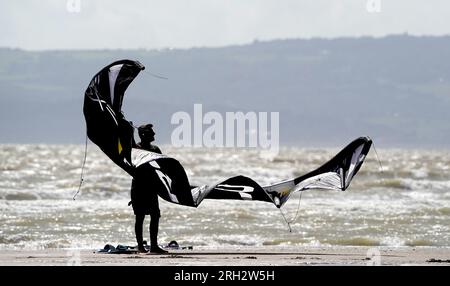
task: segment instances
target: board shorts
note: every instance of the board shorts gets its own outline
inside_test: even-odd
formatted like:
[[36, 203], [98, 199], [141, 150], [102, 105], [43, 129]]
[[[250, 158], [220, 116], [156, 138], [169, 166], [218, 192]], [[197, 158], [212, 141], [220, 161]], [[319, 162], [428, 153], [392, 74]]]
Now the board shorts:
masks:
[[158, 193], [157, 186], [152, 186], [148, 183], [153, 181], [150, 177], [155, 175], [151, 168], [148, 164], [144, 164], [138, 168], [135, 178], [133, 178], [131, 188], [131, 204], [135, 215], [150, 215], [153, 217], [160, 217], [160, 213], [158, 197]]

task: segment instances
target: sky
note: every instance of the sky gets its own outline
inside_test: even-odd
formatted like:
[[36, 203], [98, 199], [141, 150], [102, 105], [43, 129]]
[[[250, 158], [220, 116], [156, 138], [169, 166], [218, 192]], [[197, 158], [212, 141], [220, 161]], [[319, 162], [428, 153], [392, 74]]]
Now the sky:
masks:
[[32, 50], [87, 49], [154, 49], [228, 46], [250, 43], [256, 40], [263, 41], [278, 39], [305, 38], [328, 38], [369, 36], [380, 37], [393, 34], [428, 35], [450, 35], [450, 1], [446, 0], [293, 0], [132, 0], [0, 0], [0, 47], [11, 47]]

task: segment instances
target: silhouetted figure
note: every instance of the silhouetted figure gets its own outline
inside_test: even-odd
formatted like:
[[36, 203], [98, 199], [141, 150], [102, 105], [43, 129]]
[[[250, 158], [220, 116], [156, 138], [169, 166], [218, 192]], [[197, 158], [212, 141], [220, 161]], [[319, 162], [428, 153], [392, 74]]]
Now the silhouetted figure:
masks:
[[[149, 225], [151, 247], [150, 245], [150, 252], [155, 253], [167, 253], [167, 251], [162, 249], [158, 246], [157, 238], [158, 234], [160, 213], [157, 190], [153, 189], [148, 183], [149, 182], [148, 178], [153, 173], [150, 166], [148, 164], [136, 169], [138, 170], [136, 176], [132, 179], [131, 194], [131, 202], [136, 219], [135, 222], [135, 233], [138, 246], [139, 252], [147, 252], [144, 246], [143, 235], [143, 223], [146, 215], [150, 215], [150, 227]], [[151, 144], [154, 140], [155, 133], [152, 124], [138, 126], [138, 132], [141, 142], [138, 143], [133, 147], [161, 154], [162, 153], [158, 146]]]

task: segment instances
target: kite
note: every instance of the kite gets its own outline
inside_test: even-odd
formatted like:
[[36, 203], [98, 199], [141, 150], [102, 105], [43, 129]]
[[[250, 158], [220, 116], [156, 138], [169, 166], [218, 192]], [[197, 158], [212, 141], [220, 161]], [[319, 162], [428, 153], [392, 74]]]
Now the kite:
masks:
[[289, 198], [293, 193], [313, 189], [339, 190], [344, 191], [349, 187], [350, 183], [361, 167], [372, 144], [372, 140], [366, 136], [355, 139], [330, 160], [311, 172], [298, 177], [263, 186], [251, 178], [241, 175], [236, 176], [207, 185], [192, 186], [189, 181], [184, 168], [175, 158], [165, 155], [134, 148], [134, 126], [123, 116], [122, 105], [126, 90], [131, 83], [145, 67], [137, 61], [127, 60], [121, 60], [110, 64], [98, 72], [91, 80], [85, 92], [83, 111], [86, 122], [88, 138], [94, 143], [115, 163], [133, 177], [139, 174], [140, 178], [148, 181], [150, 191], [157, 190], [159, 196], [167, 201], [185, 206], [196, 207], [205, 199], [247, 200], [269, 202], [280, 208]]

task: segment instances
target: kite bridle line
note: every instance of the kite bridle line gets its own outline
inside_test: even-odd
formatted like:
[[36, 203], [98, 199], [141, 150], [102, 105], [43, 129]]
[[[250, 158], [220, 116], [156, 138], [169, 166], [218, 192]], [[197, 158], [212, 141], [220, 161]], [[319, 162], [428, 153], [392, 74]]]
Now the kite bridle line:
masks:
[[380, 159], [379, 158], [377, 151], [375, 147], [375, 144], [373, 140], [369, 137], [368, 137], [372, 142], [372, 143], [376, 157], [380, 166], [380, 171], [383, 175], [383, 167]]
[[300, 207], [302, 198], [303, 191], [300, 191], [300, 194], [297, 208], [295, 216], [289, 222], [287, 219], [284, 213], [282, 212], [281, 208], [282, 207], [278, 208], [283, 218], [288, 226], [290, 234], [292, 231], [291, 224], [295, 223], [298, 218], [299, 214]]
[[168, 80], [168, 78], [160, 75], [154, 74], [150, 72], [146, 71], [148, 70], [143, 70], [143, 73], [153, 77], [161, 79]]
[[78, 195], [81, 189], [83, 181], [84, 181], [84, 171], [87, 155], [87, 150], [88, 140], [87, 131], [86, 133], [85, 142], [85, 146], [84, 157], [81, 169], [80, 180], [78, 189], [74, 195], [73, 198], [73, 200], [75, 200], [77, 195]]
[[383, 171], [383, 167], [380, 159], [379, 158], [378, 154], [376, 150], [375, 145], [372, 139], [369, 137], [367, 137], [371, 140], [372, 140], [373, 148], [377, 159], [380, 166], [380, 172], [382, 176], [381, 177], [381, 184], [384, 181], [383, 176], [384, 175]]
[[[281, 206], [276, 208], [278, 209], [280, 213], [287, 225], [289, 229], [289, 232], [292, 233], [292, 229], [290, 223], [292, 223], [288, 221], [285, 215], [281, 209]], [[273, 199], [272, 200], [272, 195], [271, 197], [263, 187], [262, 189], [264, 192], [272, 202], [275, 206], [277, 205]]]
[[302, 197], [303, 191], [300, 191], [300, 193], [298, 205], [296, 213], [294, 217], [289, 223], [290, 225], [290, 223], [294, 223], [297, 220], [300, 208], [301, 201]]

